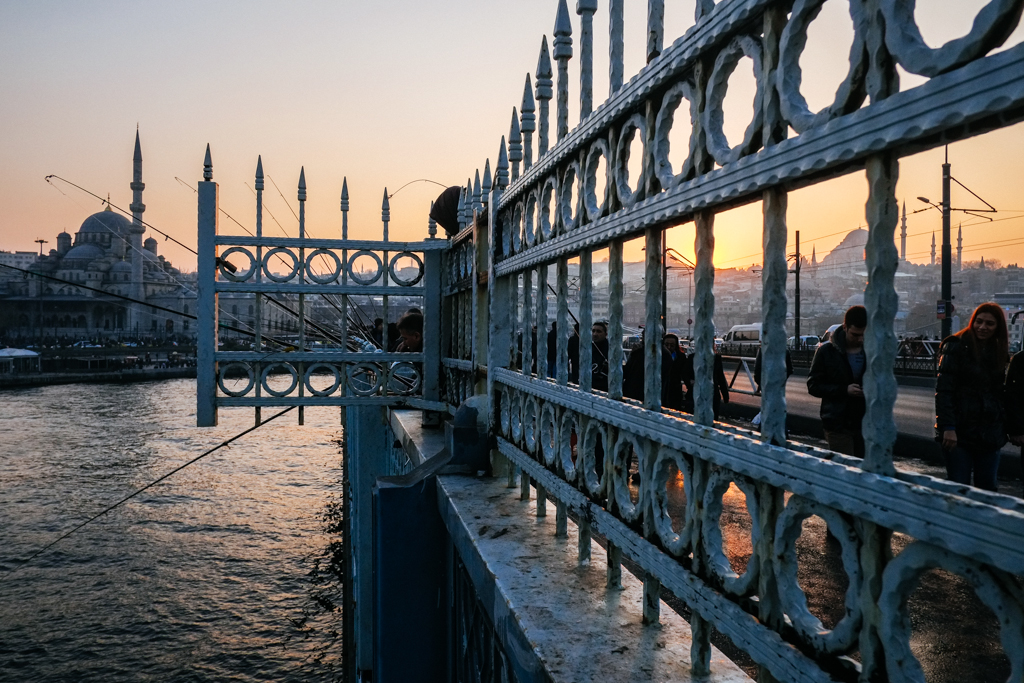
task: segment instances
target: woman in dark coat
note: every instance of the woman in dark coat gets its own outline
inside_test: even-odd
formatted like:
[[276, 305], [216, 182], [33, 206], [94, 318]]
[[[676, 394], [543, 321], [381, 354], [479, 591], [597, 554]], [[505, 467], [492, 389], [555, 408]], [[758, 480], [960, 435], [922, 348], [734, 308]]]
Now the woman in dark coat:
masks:
[[940, 442], [946, 454], [948, 480], [970, 485], [973, 471], [974, 486], [996, 492], [999, 451], [1006, 442], [1004, 391], [1004, 377], [1008, 360], [1008, 333], [1004, 313], [996, 303], [984, 303], [976, 308], [967, 327], [943, 341], [940, 350], [938, 374], [936, 384], [936, 440]]

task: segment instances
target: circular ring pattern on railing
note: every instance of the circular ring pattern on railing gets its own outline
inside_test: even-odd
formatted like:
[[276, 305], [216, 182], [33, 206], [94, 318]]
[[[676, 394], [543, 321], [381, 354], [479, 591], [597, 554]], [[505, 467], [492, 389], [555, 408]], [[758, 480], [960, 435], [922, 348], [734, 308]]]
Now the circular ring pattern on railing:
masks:
[[887, 680], [896, 683], [919, 683], [925, 680], [924, 673], [910, 646], [911, 628], [908, 601], [922, 574], [931, 569], [938, 568], [959, 575], [971, 585], [980, 600], [991, 610], [1000, 626], [1000, 641], [1012, 668], [1008, 681], [1024, 680], [1024, 609], [1015, 595], [1001, 585], [1013, 586], [1015, 580], [996, 569], [987, 567], [971, 559], [950, 552], [921, 541], [915, 541], [902, 550], [885, 568], [882, 578], [882, 587], [878, 602], [880, 610], [880, 634], [885, 646]]
[[[255, 374], [253, 368], [250, 364], [241, 362], [230, 362], [220, 366], [217, 378], [218, 385], [223, 393], [232, 397], [241, 397], [246, 395], [253, 387], [255, 383]], [[224, 381], [228, 373], [229, 368], [236, 367], [242, 367], [247, 376], [247, 383], [242, 390], [230, 390], [224, 385]]]
[[[707, 86], [704, 119], [707, 149], [722, 167], [735, 161], [759, 147], [763, 118], [762, 103], [763, 97], [762, 54], [760, 41], [748, 36], [737, 36], [719, 53]], [[753, 108], [754, 115], [745, 132], [743, 141], [734, 147], [730, 147], [724, 132], [724, 115], [723, 106], [728, 86], [728, 81], [743, 56], [749, 57], [754, 62], [754, 72], [757, 84]]]
[[552, 215], [552, 197], [555, 197], [554, 206], [557, 213], [557, 182], [555, 174], [546, 178], [543, 184], [540, 194], [540, 211], [539, 218], [540, 238], [545, 241], [551, 239], [555, 233], [556, 215]]
[[549, 467], [556, 463], [560, 443], [559, 436], [559, 421], [555, 405], [546, 401], [542, 406], [540, 412], [538, 433], [544, 461]]
[[535, 188], [528, 195], [526, 199], [524, 219], [524, 234], [526, 247], [529, 248], [535, 245], [537, 241], [538, 226], [535, 225], [537, 221], [537, 213], [540, 202], [539, 189]]
[[[693, 510], [692, 466], [688, 458], [679, 451], [666, 445], [660, 445], [653, 468], [653, 474], [648, 492], [651, 497], [654, 527], [666, 549], [674, 555], [678, 556], [687, 554], [691, 543], [693, 526], [691, 514]], [[683, 478], [683, 489], [686, 500], [686, 521], [682, 529], [675, 531], [669, 511], [668, 486], [673, 483], [669, 480], [672, 464]]]
[[[589, 418], [585, 424], [579, 452], [582, 464], [580, 470], [581, 486], [585, 491], [594, 496], [599, 496], [604, 492], [608, 469], [604, 466], [607, 461], [608, 444], [609, 440], [608, 430], [599, 419]], [[602, 474], [597, 474], [597, 465], [600, 459]], [[598, 439], [600, 437], [601, 453], [597, 451]]]
[[[705, 511], [702, 526], [702, 538], [709, 561], [709, 569], [722, 583], [726, 591], [737, 596], [744, 596], [756, 590], [759, 571], [758, 554], [758, 545], [761, 536], [759, 514], [754, 484], [747, 478], [725, 469], [718, 469], [709, 478], [703, 502]], [[723, 498], [731, 483], [735, 483], [737, 487], [745, 494], [747, 511], [751, 519], [751, 540], [752, 552], [743, 575], [737, 575], [723, 551], [721, 520], [723, 508]]]
[[[338, 256], [333, 252], [326, 249], [316, 249], [309, 254], [305, 260], [305, 267], [306, 273], [309, 279], [318, 284], [330, 284], [336, 281], [342, 271], [342, 263]], [[332, 268], [328, 274], [322, 275], [316, 274], [313, 270], [311, 266], [312, 259], [317, 256], [326, 256], [331, 258], [334, 263]]]
[[580, 431], [581, 417], [569, 409], [563, 412], [559, 433], [558, 460], [565, 480], [571, 483], [577, 479], [577, 471], [576, 464], [573, 459], [573, 436], [576, 435], [577, 455], [577, 461], [579, 457]]
[[[645, 501], [645, 491], [646, 477], [644, 471], [644, 445], [640, 437], [625, 431], [620, 431], [613, 451], [612, 460], [611, 495], [623, 519], [628, 522], [636, 521], [640, 517]], [[634, 503], [631, 498], [629, 486], [630, 480], [629, 463], [634, 454], [638, 461], [638, 468], [640, 479], [638, 490], [638, 500]]]
[[513, 390], [510, 402], [511, 424], [511, 432], [512, 440], [519, 446], [523, 435], [523, 397], [521, 392]]
[[524, 201], [519, 201], [516, 205], [513, 214], [511, 234], [512, 240], [513, 253], [519, 253], [522, 249], [522, 235], [524, 219], [526, 209]]
[[[269, 250], [264, 254], [261, 266], [264, 274], [269, 279], [274, 282], [281, 283], [289, 281], [295, 277], [299, 269], [301, 262], [297, 255], [289, 249], [282, 247], [276, 247]], [[278, 256], [283, 260], [285, 257], [281, 255], [285, 255], [293, 261], [289, 271], [286, 275], [276, 275], [270, 271], [270, 261], [273, 256]]]
[[1003, 43], [1017, 26], [1020, 18], [1019, 0], [992, 0], [979, 11], [968, 34], [959, 38], [951, 40], [938, 48], [930, 48], [923, 39], [915, 17], [915, 0], [894, 0], [879, 4], [885, 20], [885, 34], [886, 46], [898, 63], [909, 72], [923, 76], [932, 77], [952, 70], [983, 56]]
[[[275, 362], [264, 366], [261, 375], [260, 380], [263, 390], [268, 394], [275, 397], [283, 397], [289, 395], [298, 386], [299, 378], [297, 371], [293, 365], [283, 362]], [[273, 389], [269, 386], [268, 381], [271, 370], [276, 367], [283, 367], [290, 376], [291, 381], [286, 389], [282, 391]]]
[[[413, 361], [399, 361], [391, 364], [389, 371], [388, 393], [395, 395], [413, 395], [419, 392], [422, 380], [422, 373]], [[460, 398], [460, 403], [464, 400], [464, 396]]]
[[[249, 280], [253, 275], [258, 266], [254, 255], [246, 248], [237, 246], [228, 248], [220, 256], [220, 262], [219, 270], [222, 276], [226, 279], [233, 282], [243, 282]], [[249, 265], [245, 271], [232, 273], [224, 266], [229, 256], [236, 253], [244, 255], [249, 261]]]
[[527, 451], [531, 453], [536, 453], [538, 438], [538, 430], [539, 410], [538, 399], [531, 395], [526, 399], [523, 409], [523, 427], [524, 441]]
[[[391, 257], [389, 264], [389, 271], [392, 282], [400, 286], [406, 287], [410, 287], [419, 283], [424, 275], [424, 265], [422, 260], [417, 253], [407, 251], [403, 251], [395, 254]], [[405, 279], [400, 276], [396, 268], [397, 263], [400, 258], [410, 258], [415, 261], [417, 269], [417, 273], [415, 277], [410, 279]]]
[[692, 122], [697, 116], [693, 86], [687, 81], [680, 81], [672, 86], [663, 97], [655, 125], [655, 133], [653, 137], [655, 173], [663, 189], [670, 189], [675, 183], [677, 179], [682, 180], [693, 170], [693, 136], [692, 130], [686, 159], [678, 173], [674, 173], [669, 157], [670, 151], [670, 133], [675, 124], [676, 115], [684, 99], [689, 104], [688, 113]]
[[844, 80], [837, 90], [833, 103], [816, 113], [812, 113], [801, 91], [802, 72], [799, 60], [806, 46], [808, 27], [818, 15], [826, 0], [797, 0], [793, 7], [790, 18], [783, 31], [780, 44], [780, 65], [776, 72], [776, 86], [780, 96], [780, 105], [783, 116], [798, 133], [823, 125], [832, 119], [854, 111], [863, 103], [866, 93], [864, 86], [867, 69], [867, 53], [861, 28], [864, 19], [860, 16], [862, 4], [853, 1], [849, 5], [854, 27], [854, 36], [849, 58], [850, 67]]
[[[608, 144], [605, 140], [599, 138], [593, 142], [586, 156], [584, 175], [582, 186], [583, 203], [588, 219], [592, 222], [600, 218], [606, 207], [611, 182], [609, 161], [610, 155]], [[597, 174], [601, 157], [605, 162], [605, 185], [603, 195], [599, 201], [597, 195]]]
[[621, 204], [626, 208], [631, 208], [640, 197], [642, 192], [642, 181], [645, 163], [641, 167], [640, 176], [637, 180], [637, 188], [634, 192], [630, 185], [629, 170], [630, 147], [634, 136], [639, 131], [645, 151], [643, 156], [646, 157], [647, 127], [645, 119], [639, 114], [633, 114], [622, 126], [618, 139], [616, 151], [613, 176], [616, 191]]
[[[580, 210], [582, 203], [582, 193], [579, 188], [582, 181], [581, 169], [578, 161], [571, 160], [562, 175], [558, 202], [561, 228], [557, 234], [563, 234], [576, 229], [580, 222]], [[577, 197], [574, 203], [572, 194], [575, 187]]]
[[[773, 561], [783, 610], [790, 618], [794, 628], [816, 651], [828, 653], [842, 653], [853, 645], [858, 636], [862, 617], [860, 602], [861, 573], [859, 560], [860, 540], [852, 526], [835, 510], [794, 494], [790, 499], [776, 523]], [[801, 535], [803, 521], [814, 515], [819, 516], [839, 541], [842, 549], [842, 563], [849, 580], [845, 596], [846, 613], [831, 630], [826, 630], [819, 619], [808, 610], [806, 595], [798, 583], [798, 562], [795, 544]]]
[[[357, 284], [365, 286], [371, 285], [378, 281], [382, 276], [383, 272], [383, 263], [381, 257], [373, 251], [367, 250], [358, 250], [351, 255], [347, 264], [349, 275]], [[365, 277], [353, 268], [355, 261], [362, 256], [368, 256], [375, 262], [375, 269], [371, 277]]]
[[[341, 383], [341, 375], [337, 366], [328, 363], [318, 362], [311, 365], [307, 368], [304, 374], [303, 381], [305, 386], [313, 396], [329, 396], [337, 390]], [[333, 381], [330, 387], [325, 390], [320, 390], [313, 387], [311, 383], [313, 372], [320, 368], [326, 368], [333, 376]]]
[[347, 386], [352, 393], [358, 396], [369, 396], [377, 394], [383, 383], [385, 373], [379, 365], [364, 361], [346, 365]]
[[499, 388], [497, 392], [497, 396], [499, 404], [499, 419], [501, 432], [507, 439], [510, 435], [511, 425], [511, 415], [509, 390], [504, 388]]

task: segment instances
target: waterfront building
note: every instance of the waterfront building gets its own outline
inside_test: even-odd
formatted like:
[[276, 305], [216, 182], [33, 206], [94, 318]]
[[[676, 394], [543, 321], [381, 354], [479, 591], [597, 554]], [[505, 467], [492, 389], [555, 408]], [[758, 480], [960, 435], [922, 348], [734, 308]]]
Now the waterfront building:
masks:
[[106, 294], [126, 296], [187, 314], [195, 312], [195, 275], [180, 271], [158, 253], [158, 242], [151, 236], [143, 239], [146, 229], [141, 220], [144, 211], [141, 143], [137, 132], [133, 162], [131, 220], [113, 211], [109, 199], [104, 210], [87, 217], [73, 237], [65, 230], [56, 236], [56, 248], [38, 256], [30, 252], [3, 253], [1, 262], [16, 261], [8, 264], [63, 281], [50, 280], [12, 271], [0, 282], [0, 338], [36, 338], [191, 337], [191, 326], [188, 318], [155, 311], [147, 306], [133, 304]]

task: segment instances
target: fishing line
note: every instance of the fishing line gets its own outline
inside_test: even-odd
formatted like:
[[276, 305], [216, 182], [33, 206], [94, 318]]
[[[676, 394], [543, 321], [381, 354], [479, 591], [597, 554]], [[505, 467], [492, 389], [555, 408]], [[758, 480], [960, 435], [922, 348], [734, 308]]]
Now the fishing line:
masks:
[[[119, 211], [127, 216], [134, 216], [129, 212], [109, 202], [109, 199], [105, 199], [68, 180], [61, 177], [55, 174], [51, 174], [44, 178], [46, 182], [52, 184], [51, 178], [55, 178], [64, 182], [96, 198], [105, 203], [110, 207]], [[198, 256], [198, 252], [148, 223], [140, 219], [140, 223], [165, 237], [165, 239], [172, 241], [190, 252]]]
[[171, 476], [249, 433], [293, 410], [296, 406], [290, 406], [258, 424], [245, 430], [165, 474], [157, 479], [106, 508], [35, 552], [25, 560], [19, 567], [7, 570], [0, 582], [5, 581], [25, 567], [34, 559], [46, 551], [92, 522]]
[[[165, 312], [193, 320], [199, 320], [196, 315], [188, 314], [158, 305], [138, 300], [125, 296], [102, 290], [77, 283], [23, 269], [0, 262], [0, 267], [11, 269], [28, 275], [58, 282], [119, 299], [146, 306], [156, 310]], [[251, 336], [255, 336], [256, 332], [220, 323], [221, 328]], [[286, 347], [295, 346], [268, 336], [263, 338]]]

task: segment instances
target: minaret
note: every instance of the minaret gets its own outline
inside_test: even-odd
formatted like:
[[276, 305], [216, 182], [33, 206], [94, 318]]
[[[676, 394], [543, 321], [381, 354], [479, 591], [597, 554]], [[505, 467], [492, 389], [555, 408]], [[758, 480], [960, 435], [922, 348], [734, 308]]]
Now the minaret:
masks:
[[906, 262], [906, 251], [907, 229], [907, 218], [905, 201], [904, 200], [902, 209], [901, 232], [901, 243], [900, 260]]
[[931, 245], [931, 258], [930, 265], [935, 265], [936, 247], [935, 234], [933, 230]]
[[957, 270], [962, 272], [962, 224], [958, 226], [957, 249]]
[[810, 266], [812, 273], [812, 277], [816, 272], [818, 264], [816, 258], [816, 249], [815, 245], [812, 245], [812, 256]]
[[[134, 197], [130, 206], [133, 218], [130, 230], [131, 264], [131, 296], [138, 301], [144, 301], [142, 236], [145, 231], [142, 217], [146, 207], [142, 202], [144, 186], [142, 179], [142, 158], [139, 134], [137, 129], [133, 161], [133, 180], [130, 185]], [[145, 308], [140, 304], [135, 305], [130, 328], [140, 332], [144, 327], [142, 323], [142, 314]]]

